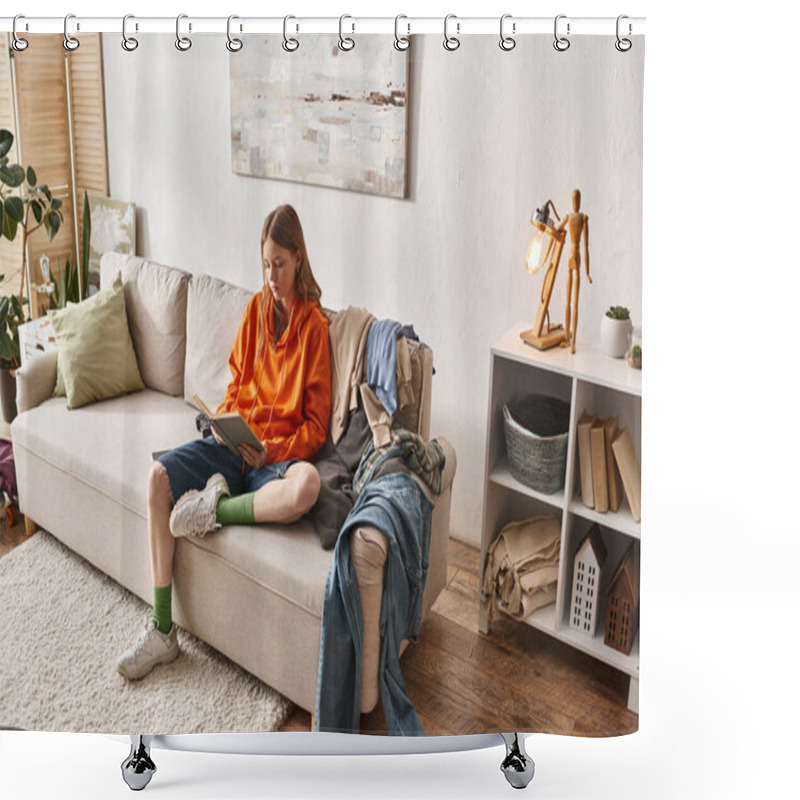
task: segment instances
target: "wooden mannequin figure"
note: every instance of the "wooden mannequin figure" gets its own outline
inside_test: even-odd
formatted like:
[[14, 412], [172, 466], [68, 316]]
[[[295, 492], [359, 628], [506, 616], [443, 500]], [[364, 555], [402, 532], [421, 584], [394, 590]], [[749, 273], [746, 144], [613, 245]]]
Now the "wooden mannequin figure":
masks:
[[[557, 230], [563, 230], [567, 225], [571, 244], [569, 254], [567, 280], [567, 294], [565, 320], [566, 339], [561, 343], [561, 347], [570, 346], [571, 352], [575, 353], [578, 318], [578, 306], [580, 287], [580, 277], [581, 255], [580, 249], [582, 237], [586, 252], [586, 278], [592, 283], [589, 271], [588, 216], [580, 212], [581, 194], [577, 188], [573, 193], [573, 213], [566, 215], [559, 224]], [[572, 312], [569, 306], [572, 299]], [[573, 296], [573, 280], [574, 282], [574, 299]]]

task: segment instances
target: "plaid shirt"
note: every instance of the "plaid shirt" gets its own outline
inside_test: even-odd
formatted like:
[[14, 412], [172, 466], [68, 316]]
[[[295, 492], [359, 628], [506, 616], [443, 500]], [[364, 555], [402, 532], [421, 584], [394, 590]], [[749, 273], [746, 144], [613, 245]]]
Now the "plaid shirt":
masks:
[[364, 486], [369, 483], [383, 464], [391, 458], [400, 457], [411, 470], [420, 477], [437, 496], [441, 493], [442, 473], [445, 463], [445, 455], [443, 449], [436, 439], [427, 442], [419, 435], [400, 427], [392, 427], [392, 442], [384, 448], [376, 448], [371, 440], [365, 450], [353, 481], [353, 488], [356, 493], [360, 493]]

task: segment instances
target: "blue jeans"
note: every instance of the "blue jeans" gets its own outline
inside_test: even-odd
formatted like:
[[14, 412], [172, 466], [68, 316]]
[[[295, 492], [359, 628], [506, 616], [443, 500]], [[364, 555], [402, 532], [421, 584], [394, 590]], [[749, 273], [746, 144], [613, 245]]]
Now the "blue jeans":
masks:
[[296, 459], [265, 465], [257, 470], [249, 466], [240, 455], [234, 455], [227, 446], [218, 444], [212, 436], [201, 439], [193, 440], [161, 455], [157, 460], [163, 464], [167, 472], [174, 503], [189, 489], [203, 489], [211, 476], [216, 473], [222, 473], [233, 496], [256, 491], [271, 480], [284, 477], [289, 466], [300, 459]]
[[388, 537], [389, 548], [384, 573], [384, 584], [381, 611], [381, 647], [379, 669], [379, 684], [388, 732], [397, 735], [425, 735], [420, 722], [406, 691], [399, 665], [400, 643], [406, 638], [416, 641], [422, 616], [422, 599], [428, 567], [432, 505], [413, 478], [403, 473], [394, 473], [367, 484], [344, 523], [336, 545], [325, 588], [315, 714], [315, 730], [359, 732], [360, 715], [363, 620], [355, 571], [350, 558], [350, 535], [355, 528], [366, 525], [375, 526]]

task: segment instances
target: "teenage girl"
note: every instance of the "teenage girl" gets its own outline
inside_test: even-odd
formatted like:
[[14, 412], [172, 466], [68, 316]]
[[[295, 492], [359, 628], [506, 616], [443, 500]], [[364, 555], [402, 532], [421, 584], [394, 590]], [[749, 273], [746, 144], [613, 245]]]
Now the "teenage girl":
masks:
[[321, 482], [316, 468], [309, 462], [325, 441], [331, 405], [331, 369], [328, 323], [320, 305], [321, 290], [312, 273], [299, 218], [292, 207], [284, 204], [269, 213], [262, 228], [261, 247], [264, 286], [247, 305], [229, 360], [232, 377], [219, 411], [239, 411], [259, 437], [263, 450], [242, 443], [237, 456], [216, 436], [195, 440], [166, 453], [153, 463], [148, 484], [148, 524], [154, 592], [153, 614], [139, 640], [118, 660], [118, 672], [130, 680], [142, 678], [157, 665], [171, 662], [180, 655], [171, 612], [171, 589], [176, 536], [201, 536], [223, 525], [294, 521], [311, 509], [317, 499]]

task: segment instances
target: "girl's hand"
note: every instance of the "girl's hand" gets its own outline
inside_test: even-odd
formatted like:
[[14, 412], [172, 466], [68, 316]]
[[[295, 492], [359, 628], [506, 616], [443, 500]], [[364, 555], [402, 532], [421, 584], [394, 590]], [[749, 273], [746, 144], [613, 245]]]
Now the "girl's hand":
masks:
[[223, 447], [228, 447], [224, 440], [220, 437], [212, 425], [211, 430], [213, 437], [217, 444]]
[[266, 450], [258, 450], [245, 443], [241, 443], [238, 448], [238, 450], [248, 465], [257, 470], [266, 464]]

